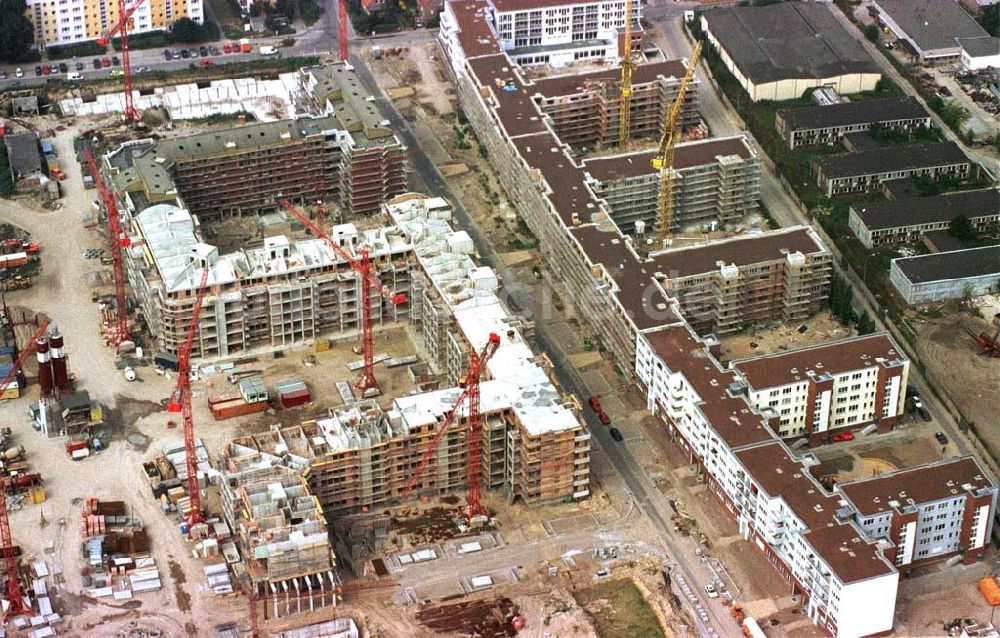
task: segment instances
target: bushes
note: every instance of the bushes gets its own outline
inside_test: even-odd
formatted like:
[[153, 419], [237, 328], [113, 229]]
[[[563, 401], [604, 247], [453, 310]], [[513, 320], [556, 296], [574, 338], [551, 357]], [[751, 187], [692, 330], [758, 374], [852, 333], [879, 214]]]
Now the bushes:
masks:
[[6, 145], [0, 143], [0, 197], [8, 198], [14, 193], [14, 184], [10, 168]]
[[94, 41], [87, 41], [78, 43], [63, 45], [54, 45], [46, 47], [46, 51], [50, 59], [63, 59], [77, 57], [87, 57], [100, 56], [104, 54], [105, 48]]
[[323, 9], [313, 0], [299, 0], [298, 7], [300, 17], [306, 26], [310, 26], [317, 22], [323, 13]]
[[[171, 31], [155, 31], [129, 35], [129, 49], [142, 49], [167, 48], [175, 44], [193, 44], [218, 40], [220, 36], [217, 24], [211, 21], [201, 25], [188, 18], [181, 18], [173, 24]], [[121, 50], [120, 38], [114, 38], [112, 43], [116, 52]]]

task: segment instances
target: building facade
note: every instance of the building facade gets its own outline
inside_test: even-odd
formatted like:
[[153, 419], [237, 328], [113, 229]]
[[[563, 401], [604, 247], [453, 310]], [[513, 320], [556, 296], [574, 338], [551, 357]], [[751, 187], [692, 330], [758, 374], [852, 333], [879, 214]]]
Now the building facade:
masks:
[[887, 333], [830, 342], [812, 347], [735, 361], [730, 365], [744, 380], [750, 404], [767, 416], [777, 417], [776, 432], [782, 438], [808, 437], [811, 444], [828, 443], [835, 432], [875, 424], [880, 432], [889, 431], [904, 414], [905, 392], [909, 370], [909, 361]]
[[[688, 227], [736, 224], [759, 209], [760, 189], [760, 164], [755, 147], [748, 135], [723, 138], [715, 138], [679, 144], [675, 148], [672, 232]], [[595, 193], [609, 204], [615, 224], [626, 234], [634, 234], [637, 221], [649, 231], [658, 231], [660, 175], [651, 165], [655, 152], [639, 152], [585, 160], [583, 164], [588, 183]]]
[[1000, 245], [892, 259], [890, 263], [890, 281], [906, 303], [912, 305], [973, 297], [1000, 292]]
[[929, 128], [931, 124], [930, 114], [911, 96], [906, 96], [818, 106], [798, 107], [778, 110], [775, 119], [775, 125], [778, 132], [792, 149], [804, 146], [839, 143], [846, 134], [875, 130], [898, 132], [910, 134], [921, 128]]
[[967, 218], [978, 234], [996, 236], [1000, 231], [1000, 191], [993, 189], [965, 191], [936, 196], [852, 205], [849, 211], [849, 227], [861, 243], [867, 248], [917, 241], [927, 233], [949, 229], [953, 220], [961, 215]]
[[[34, 28], [34, 45], [42, 49], [50, 45], [60, 45], [99, 39], [105, 31], [116, 24], [120, 18], [120, 3], [116, 0], [27, 0], [27, 14]], [[134, 11], [129, 22], [129, 32], [133, 34], [168, 30], [177, 19], [188, 18], [200, 24], [204, 21], [203, 5], [202, 0], [146, 0]]]
[[892, 547], [887, 555], [899, 569], [907, 569], [925, 563], [960, 555], [964, 564], [971, 564], [982, 559], [989, 544], [993, 523], [992, 515], [996, 507], [997, 489], [974, 456], [964, 457], [901, 469], [885, 475], [839, 483], [834, 490], [845, 498], [854, 512], [854, 520], [871, 538], [890, 540]]
[[878, 190], [883, 182], [914, 177], [925, 177], [935, 181], [943, 179], [962, 180], [969, 178], [973, 164], [957, 145], [951, 141], [942, 143], [898, 145], [850, 153], [820, 156], [812, 160], [811, 167], [818, 188], [828, 197], [853, 193], [860, 193]]
[[[537, 65], [563, 66], [578, 61], [605, 61], [615, 63], [621, 58], [624, 44], [624, 32], [626, 12], [625, 0], [604, 0], [573, 2], [568, 3], [562, 0], [490, 0], [488, 17], [500, 45], [514, 63], [524, 66]], [[632, 51], [641, 52], [643, 35], [640, 23], [643, 13], [644, 3], [640, 0], [633, 3]]]

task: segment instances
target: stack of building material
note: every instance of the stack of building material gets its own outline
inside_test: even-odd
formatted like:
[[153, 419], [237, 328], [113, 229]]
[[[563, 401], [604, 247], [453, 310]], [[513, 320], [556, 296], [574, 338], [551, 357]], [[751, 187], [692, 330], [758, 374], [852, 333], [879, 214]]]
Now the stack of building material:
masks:
[[226, 395], [221, 397], [209, 398], [208, 403], [214, 419], [218, 421], [245, 415], [262, 412], [266, 410], [269, 404], [266, 400], [253, 402], [248, 402], [242, 395]]
[[214, 594], [219, 595], [226, 595], [234, 593], [227, 565], [224, 561], [205, 565], [204, 570], [206, 579]]
[[281, 407], [286, 409], [306, 404], [311, 401], [311, 395], [305, 383], [300, 378], [296, 377], [276, 382], [276, 391]]

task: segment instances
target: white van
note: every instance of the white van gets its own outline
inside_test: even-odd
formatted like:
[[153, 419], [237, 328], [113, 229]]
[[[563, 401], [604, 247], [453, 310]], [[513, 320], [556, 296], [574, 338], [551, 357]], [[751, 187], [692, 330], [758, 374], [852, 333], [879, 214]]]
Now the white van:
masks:
[[72, 82], [73, 81], [78, 81], [82, 80], [82, 75], [78, 72], [68, 72], [67, 75], [67, 80]]
[[275, 46], [266, 45], [259, 47], [259, 51], [260, 55], [265, 56], [270, 56], [275, 55], [279, 52]]

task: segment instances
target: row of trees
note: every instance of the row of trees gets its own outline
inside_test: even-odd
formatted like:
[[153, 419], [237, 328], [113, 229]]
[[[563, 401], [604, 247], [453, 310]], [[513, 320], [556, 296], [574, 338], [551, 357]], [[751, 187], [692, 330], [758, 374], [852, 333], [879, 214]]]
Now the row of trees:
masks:
[[33, 30], [32, 25], [26, 14], [27, 8], [25, 0], [0, 0], [0, 44], [0, 62], [9, 63], [15, 63], [35, 60], [31, 47], [33, 43]]

